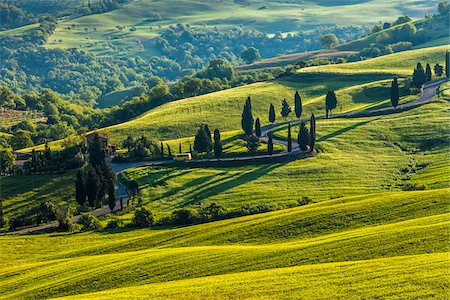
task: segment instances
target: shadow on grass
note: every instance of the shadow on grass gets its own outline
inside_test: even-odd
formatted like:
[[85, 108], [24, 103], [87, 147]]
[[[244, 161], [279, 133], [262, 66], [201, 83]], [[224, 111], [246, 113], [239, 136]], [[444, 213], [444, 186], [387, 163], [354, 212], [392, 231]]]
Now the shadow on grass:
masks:
[[318, 139], [317, 138], [317, 142], [320, 142], [325, 141], [331, 138], [341, 135], [357, 128], [361, 126], [365, 125], [375, 120], [373, 119], [369, 119], [371, 120], [362, 121], [349, 126], [338, 130], [329, 134], [322, 136]]

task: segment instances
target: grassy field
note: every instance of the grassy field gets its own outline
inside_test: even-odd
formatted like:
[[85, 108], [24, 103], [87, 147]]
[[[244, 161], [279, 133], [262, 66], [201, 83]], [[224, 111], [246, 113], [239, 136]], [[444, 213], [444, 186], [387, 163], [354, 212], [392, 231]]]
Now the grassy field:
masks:
[[[110, 55], [127, 56], [131, 55], [150, 56], [159, 54], [155, 47], [154, 40], [167, 27], [181, 23], [200, 28], [228, 28], [240, 25], [261, 30], [268, 33], [283, 32], [295, 32], [301, 30], [311, 30], [321, 25], [331, 25], [330, 20], [339, 25], [353, 25], [372, 24], [380, 21], [391, 21], [401, 15], [407, 14], [415, 18], [422, 17], [425, 11], [435, 11], [435, 4], [424, 0], [416, 1], [410, 0], [399, 3], [378, 0], [369, 2], [363, 1], [348, 1], [338, 4], [332, 1], [310, 1], [299, 3], [295, 3], [291, 1], [254, 1], [246, 3], [241, 3], [234, 1], [202, 1], [172, 0], [164, 1], [134, 0], [118, 9], [104, 14], [86, 16], [63, 22], [59, 24], [54, 34], [50, 37], [46, 47], [53, 48], [79, 48], [103, 56]], [[363, 19], [356, 20], [348, 15], [349, 8], [356, 15], [365, 15]], [[125, 30], [118, 30], [115, 26], [125, 26]], [[137, 27], [137, 31], [128, 31], [133, 26]], [[158, 12], [160, 17], [155, 17], [154, 12]], [[414, 9], [408, 8], [413, 4]]]

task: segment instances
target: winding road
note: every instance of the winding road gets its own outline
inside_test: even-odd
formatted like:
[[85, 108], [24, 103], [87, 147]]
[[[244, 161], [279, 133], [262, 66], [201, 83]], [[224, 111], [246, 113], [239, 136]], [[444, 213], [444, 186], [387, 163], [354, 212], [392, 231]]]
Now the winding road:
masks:
[[[415, 100], [399, 105], [395, 108], [391, 107], [379, 108], [381, 109], [353, 111], [334, 115], [331, 118], [345, 118], [364, 117], [381, 115], [397, 113], [412, 109], [432, 101], [436, 95], [438, 87], [449, 79], [446, 78], [428, 83], [423, 86], [421, 96]], [[263, 159], [299, 154], [301, 152], [297, 143], [293, 141], [292, 146], [292, 151], [290, 154], [287, 150], [271, 155], [260, 155], [252, 157], [248, 156], [218, 159], [203, 159], [202, 162], [234, 162]], [[145, 166], [166, 165], [175, 163], [175, 161], [161, 160], [159, 161], [148, 161], [118, 164], [112, 164], [113, 171], [117, 174], [128, 169]], [[304, 121], [308, 121], [309, 117], [299, 120], [282, 122], [274, 124], [266, 125], [261, 128], [261, 140], [267, 142], [268, 140], [268, 135], [273, 129], [288, 125], [289, 123], [294, 124]], [[56, 227], [58, 225], [57, 221], [52, 223], [30, 227], [10, 232], [0, 234], [0, 235], [37, 232]], [[119, 181], [116, 186], [116, 194], [118, 199], [122, 198], [124, 207], [128, 204], [130, 197], [128, 191]], [[101, 216], [111, 212], [108, 206], [104, 206], [91, 212], [92, 216]], [[273, 138], [273, 143], [287, 147], [287, 141]], [[116, 211], [120, 209], [120, 200], [118, 200], [113, 210]], [[72, 218], [74, 222], [78, 221], [80, 217], [79, 215]], [[325, 116], [317, 116], [316, 119], [325, 119]]]

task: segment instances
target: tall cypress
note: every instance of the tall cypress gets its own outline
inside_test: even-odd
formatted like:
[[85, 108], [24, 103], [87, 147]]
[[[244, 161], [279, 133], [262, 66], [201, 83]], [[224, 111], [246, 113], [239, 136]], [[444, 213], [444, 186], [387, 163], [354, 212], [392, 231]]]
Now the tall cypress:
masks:
[[330, 113], [331, 115], [333, 108], [334, 110], [337, 106], [337, 99], [336, 95], [334, 91], [328, 91], [325, 99], [326, 113], [326, 118], [330, 117], [329, 116]]
[[83, 206], [86, 200], [86, 186], [84, 181], [83, 174], [81, 170], [80, 169], [77, 173], [77, 176], [75, 186], [75, 194], [77, 203], [81, 206]]
[[445, 74], [447, 78], [450, 78], [450, 52], [448, 51], [446, 52], [445, 63]]
[[161, 157], [164, 157], [164, 145], [162, 141], [160, 144], [160, 149]]
[[420, 62], [419, 62], [414, 70], [412, 79], [414, 87], [419, 88], [423, 87], [422, 86], [426, 81], [426, 75], [424, 70], [423, 67]]
[[272, 133], [270, 131], [268, 134], [268, 146], [267, 144], [268, 149], [268, 153], [271, 157], [272, 156], [274, 148], [273, 141]]
[[198, 130], [195, 137], [194, 142], [194, 150], [200, 153], [206, 152], [210, 152], [212, 147], [211, 135], [209, 129], [206, 125], [201, 125]]
[[260, 120], [258, 117], [255, 122], [255, 135], [259, 138], [261, 135], [261, 129]]
[[396, 108], [399, 103], [399, 93], [398, 80], [396, 76], [391, 83], [391, 87], [390, 92], [391, 103], [394, 108]]
[[220, 133], [218, 129], [215, 129], [214, 132], [214, 155], [217, 159], [218, 158], [222, 157], [223, 149], [221, 142], [221, 138]]
[[281, 114], [284, 119], [286, 119], [292, 110], [291, 109], [286, 99], [283, 99], [282, 105]]
[[432, 80], [432, 74], [431, 67], [429, 63], [427, 63], [426, 66], [426, 81], [428, 82]]
[[316, 138], [316, 120], [314, 114], [312, 114], [310, 118], [310, 130], [309, 135], [310, 133], [309, 141], [310, 152], [314, 151]]
[[182, 151], [182, 144], [180, 141], [179, 146], [179, 152], [181, 155]]
[[253, 131], [254, 119], [253, 120], [252, 110], [251, 99], [249, 95], [244, 106], [244, 107], [242, 115], [241, 124], [243, 130], [247, 136], [252, 135]]
[[288, 127], [288, 134], [287, 149], [290, 154], [292, 151], [292, 141], [291, 130], [291, 126], [289, 122]]
[[298, 136], [298, 142], [300, 150], [305, 151], [307, 151], [309, 143], [310, 143], [309, 138], [309, 134], [308, 130], [304, 121], [302, 121], [300, 125], [300, 128]]
[[108, 205], [111, 211], [113, 211], [116, 203], [116, 194], [114, 185], [110, 185], [108, 188]]
[[172, 157], [171, 148], [169, 144], [167, 144], [168, 156], [171, 157]]
[[269, 122], [273, 124], [275, 122], [276, 118], [275, 108], [274, 107], [272, 103], [270, 104], [269, 113]]
[[298, 91], [295, 92], [294, 101], [294, 110], [297, 118], [299, 119], [301, 117], [302, 111], [302, 100], [298, 92]]
[[89, 205], [92, 208], [94, 208], [99, 194], [100, 186], [100, 180], [96, 171], [92, 166], [89, 166], [88, 169], [86, 184], [86, 192]]

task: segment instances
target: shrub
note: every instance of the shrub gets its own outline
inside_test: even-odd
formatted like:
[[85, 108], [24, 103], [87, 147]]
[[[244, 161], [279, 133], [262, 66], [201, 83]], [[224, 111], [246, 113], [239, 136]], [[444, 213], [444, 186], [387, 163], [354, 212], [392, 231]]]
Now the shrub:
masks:
[[123, 228], [125, 226], [123, 220], [119, 218], [112, 218], [108, 223], [106, 227], [108, 229], [116, 229]]
[[194, 210], [190, 209], [183, 209], [175, 211], [172, 214], [172, 224], [177, 225], [184, 225], [191, 224], [195, 223], [198, 219], [197, 214]]
[[77, 231], [80, 229], [80, 225], [73, 222], [71, 217], [69, 214], [65, 214], [67, 215], [63, 217], [60, 217], [58, 221], [58, 225], [56, 229], [57, 231], [66, 232], [72, 232]]
[[301, 206], [306, 205], [314, 202], [313, 201], [313, 200], [308, 197], [305, 196], [303, 197], [299, 200], [298, 201], [298, 205]]
[[136, 209], [134, 216], [133, 222], [136, 227], [144, 228], [152, 226], [154, 223], [154, 219], [153, 215], [151, 211], [144, 207], [143, 207]]
[[80, 219], [78, 223], [83, 226], [83, 229], [86, 230], [98, 230], [102, 229], [99, 221], [98, 218], [97, 218], [93, 216], [89, 213], [82, 213]]
[[425, 185], [423, 185], [415, 183], [406, 183], [402, 188], [403, 191], [409, 191], [424, 190], [426, 189]]

